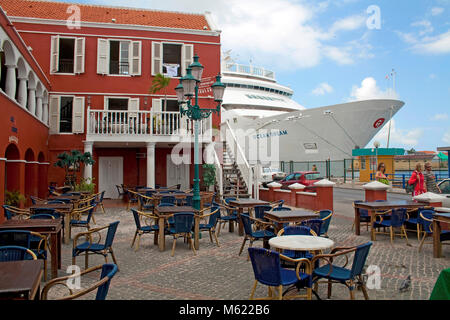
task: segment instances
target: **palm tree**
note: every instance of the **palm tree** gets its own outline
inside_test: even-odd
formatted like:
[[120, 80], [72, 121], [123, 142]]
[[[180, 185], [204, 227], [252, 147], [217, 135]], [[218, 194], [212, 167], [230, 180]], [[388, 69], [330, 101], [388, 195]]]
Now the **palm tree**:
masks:
[[[154, 94], [161, 91], [164, 91], [164, 103], [167, 109], [167, 89], [170, 84], [170, 78], [166, 77], [163, 74], [159, 73], [157, 74], [156, 74], [152, 81], [152, 85], [150, 89], [150, 93]], [[154, 125], [154, 129], [156, 125], [160, 126], [160, 116], [158, 115], [153, 117], [155, 122]]]
[[57, 155], [57, 162], [53, 165], [62, 168], [65, 170], [65, 184], [74, 187], [77, 179], [76, 172], [80, 172], [81, 164], [88, 165], [92, 165], [95, 163], [90, 152], [83, 153], [78, 150], [73, 150], [69, 153], [65, 152]]

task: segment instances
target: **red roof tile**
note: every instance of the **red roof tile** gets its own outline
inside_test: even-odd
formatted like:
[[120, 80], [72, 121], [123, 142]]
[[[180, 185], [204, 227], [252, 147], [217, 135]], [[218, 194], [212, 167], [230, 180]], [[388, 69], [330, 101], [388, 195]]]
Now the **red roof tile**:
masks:
[[34, 0], [0, 0], [0, 6], [6, 11], [8, 16], [37, 18], [57, 20], [65, 20], [73, 14], [65, 12], [70, 5], [76, 5], [81, 9], [81, 22], [89, 22], [112, 23], [114, 17], [116, 24], [138, 25], [175, 28], [203, 30], [212, 30], [203, 14], [196, 14], [162, 11], [158, 11], [145, 9], [118, 7], [110, 7], [97, 5], [77, 4], [58, 2]]

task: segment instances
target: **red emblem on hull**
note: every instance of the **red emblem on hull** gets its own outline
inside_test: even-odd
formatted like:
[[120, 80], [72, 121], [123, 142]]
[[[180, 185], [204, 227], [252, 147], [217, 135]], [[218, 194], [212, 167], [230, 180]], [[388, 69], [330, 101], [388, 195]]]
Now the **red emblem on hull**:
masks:
[[376, 120], [373, 125], [374, 128], [379, 128], [385, 121], [385, 119], [384, 118], [380, 118]]

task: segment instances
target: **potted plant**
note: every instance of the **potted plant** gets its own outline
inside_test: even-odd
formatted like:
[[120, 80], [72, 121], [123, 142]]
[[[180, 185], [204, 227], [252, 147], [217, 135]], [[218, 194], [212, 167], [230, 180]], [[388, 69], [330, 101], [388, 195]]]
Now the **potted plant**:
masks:
[[211, 164], [203, 164], [202, 169], [203, 167], [203, 186], [205, 187], [206, 191], [212, 191], [212, 187], [214, 186], [215, 182], [215, 178], [216, 170], [215, 165]]
[[5, 204], [11, 206], [19, 207], [21, 203], [26, 201], [26, 199], [24, 195], [23, 195], [18, 191], [10, 191], [6, 190], [5, 193]]
[[74, 191], [86, 191], [92, 193], [90, 194], [94, 193], [95, 188], [96, 184], [92, 181], [94, 181], [94, 178], [81, 178], [81, 179], [80, 183], [76, 184], [75, 183]]
[[54, 165], [55, 166], [65, 169], [65, 179], [64, 184], [72, 187], [73, 190], [77, 182], [77, 175], [80, 171], [82, 164], [87, 165], [92, 165], [95, 163], [90, 152], [83, 153], [78, 150], [73, 150], [69, 153], [65, 153], [67, 152], [62, 153], [57, 156], [58, 160]]

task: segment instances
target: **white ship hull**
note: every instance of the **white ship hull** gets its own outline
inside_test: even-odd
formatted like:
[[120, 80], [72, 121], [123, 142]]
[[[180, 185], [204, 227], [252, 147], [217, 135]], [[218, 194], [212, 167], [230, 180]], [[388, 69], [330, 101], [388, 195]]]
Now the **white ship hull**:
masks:
[[[258, 110], [253, 110], [255, 118], [244, 117], [239, 111], [231, 109], [222, 111], [222, 122], [227, 121], [234, 131], [238, 133], [240, 143], [246, 154], [248, 160], [252, 162], [258, 159], [263, 162], [291, 161], [308, 161], [339, 160], [352, 158], [352, 150], [356, 148], [364, 148], [398, 110], [403, 106], [404, 102], [396, 100], [366, 100], [310, 109], [288, 112], [273, 116], [258, 118]], [[259, 156], [255, 155], [254, 147], [256, 140]]]

